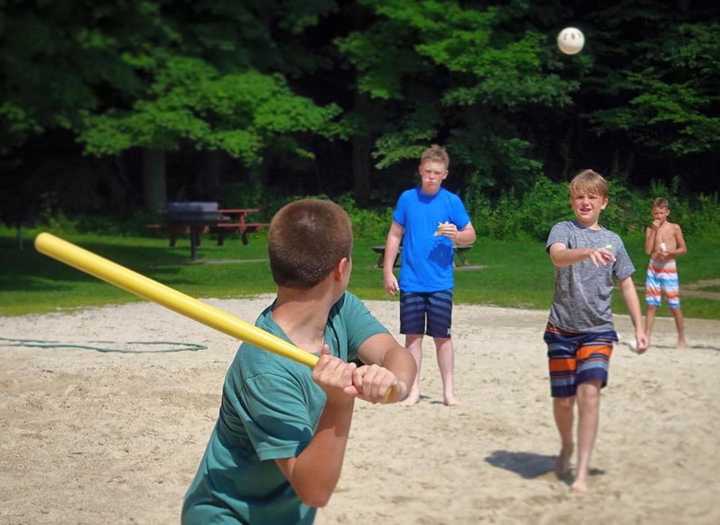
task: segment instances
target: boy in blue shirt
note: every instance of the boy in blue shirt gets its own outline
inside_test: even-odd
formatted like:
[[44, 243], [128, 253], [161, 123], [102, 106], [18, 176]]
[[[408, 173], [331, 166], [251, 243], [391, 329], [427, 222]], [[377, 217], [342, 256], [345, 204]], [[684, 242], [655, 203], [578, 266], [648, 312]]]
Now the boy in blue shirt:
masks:
[[[321, 357], [314, 369], [243, 342], [227, 372], [218, 419], [195, 477], [185, 497], [182, 513], [182, 524], [244, 523], [279, 525], [313, 523], [317, 507], [326, 505], [339, 479], [356, 397], [373, 403], [382, 402], [389, 391], [391, 403], [405, 399], [415, 375], [415, 362], [356, 297], [346, 291], [351, 271], [352, 230], [348, 215], [333, 202], [307, 199], [291, 203], [277, 212], [270, 224], [268, 242], [270, 266], [278, 288], [276, 300], [260, 316], [255, 325]], [[366, 364], [358, 367], [349, 361], [358, 358]]]
[[600, 214], [608, 205], [608, 184], [601, 175], [591, 170], [583, 170], [570, 183], [570, 203], [576, 217], [574, 221], [562, 221], [552, 228], [545, 245], [555, 269], [555, 292], [544, 337], [548, 350], [549, 368], [554, 417], [561, 441], [561, 447], [556, 466], [558, 476], [563, 477], [569, 473], [574, 444], [573, 435], [574, 406], [577, 400], [578, 412], [577, 438], [578, 442], [576, 474], [572, 487], [573, 492], [586, 492], [590, 458], [597, 434], [599, 419], [600, 390], [607, 384], [610, 355], [618, 338], [614, 328], [611, 307], [611, 297], [615, 279], [617, 280], [634, 326], [638, 354], [647, 349], [647, 339], [643, 326], [639, 301], [631, 275], [635, 269], [619, 236], [599, 225]]
[[[413, 405], [420, 399], [420, 371], [422, 359], [422, 341], [424, 333], [434, 338], [443, 387], [443, 403], [448, 406], [458, 404], [454, 394], [454, 357], [451, 336], [452, 302], [454, 284], [453, 267], [454, 245], [472, 244], [477, 237], [463, 203], [457, 195], [442, 188], [442, 182], [448, 177], [449, 157], [445, 149], [436, 144], [423, 151], [418, 171], [421, 181], [420, 186], [403, 192], [399, 198], [393, 214], [393, 220], [387, 236], [384, 257], [384, 288], [390, 294], [400, 293], [400, 332], [405, 335], [405, 344], [416, 361], [417, 373], [406, 402]], [[402, 243], [403, 251], [399, 283], [393, 272], [393, 265]]]

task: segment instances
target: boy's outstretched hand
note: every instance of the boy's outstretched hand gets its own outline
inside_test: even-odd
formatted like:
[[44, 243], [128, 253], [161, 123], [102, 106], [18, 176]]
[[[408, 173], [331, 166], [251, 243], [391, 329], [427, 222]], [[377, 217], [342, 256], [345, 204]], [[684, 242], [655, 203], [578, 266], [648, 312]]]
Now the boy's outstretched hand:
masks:
[[601, 248], [595, 249], [590, 251], [589, 257], [595, 266], [605, 266], [614, 263], [615, 259], [615, 256], [611, 248]]

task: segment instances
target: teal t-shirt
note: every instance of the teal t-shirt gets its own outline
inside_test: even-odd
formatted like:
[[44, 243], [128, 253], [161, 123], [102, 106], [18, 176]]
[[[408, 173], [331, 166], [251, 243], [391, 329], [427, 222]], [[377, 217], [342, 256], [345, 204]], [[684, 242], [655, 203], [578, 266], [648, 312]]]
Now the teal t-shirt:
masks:
[[[309, 443], [314, 434], [326, 400], [325, 392], [312, 380], [311, 369], [299, 363], [243, 342], [226, 374], [219, 416], [195, 477], [186, 494], [182, 512], [182, 524], [235, 523], [270, 524], [274, 525], [313, 523], [316, 510], [303, 504], [275, 463], [275, 459], [297, 457]], [[334, 355], [346, 361], [356, 359], [358, 347], [370, 336], [387, 332], [355, 295], [346, 292], [330, 311], [325, 331], [325, 340]], [[259, 316], [255, 325], [284, 339], [289, 339], [272, 318], [272, 305]]]

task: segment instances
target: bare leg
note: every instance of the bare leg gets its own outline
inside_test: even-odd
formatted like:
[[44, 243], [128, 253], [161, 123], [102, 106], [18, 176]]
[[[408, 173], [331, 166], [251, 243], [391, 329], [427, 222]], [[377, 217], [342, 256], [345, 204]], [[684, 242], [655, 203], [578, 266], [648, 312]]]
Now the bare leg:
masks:
[[419, 401], [420, 395], [420, 375], [422, 359], [422, 344], [423, 334], [414, 335], [406, 335], [405, 340], [405, 345], [415, 360], [417, 369], [415, 380], [411, 388], [408, 396], [403, 403], [406, 405], [414, 405]]
[[561, 478], [567, 474], [570, 470], [570, 462], [574, 448], [573, 435], [573, 426], [575, 397], [553, 398], [553, 412], [556, 426], [560, 435], [561, 443], [561, 448], [556, 463], [556, 475]]
[[671, 311], [674, 317], [678, 336], [677, 345], [677, 349], [687, 349], [687, 342], [685, 338], [684, 325], [684, 318], [682, 312], [680, 308], [672, 308]]
[[657, 309], [657, 307], [648, 305], [646, 313], [646, 320], [645, 324], [646, 334], [648, 341], [648, 346], [650, 343], [652, 330]]
[[437, 360], [443, 385], [443, 401], [445, 405], [450, 406], [459, 404], [454, 395], [454, 355], [452, 341], [450, 338], [433, 338], [436, 346]]
[[571, 489], [575, 492], [583, 493], [587, 491], [587, 481], [591, 456], [597, 433], [599, 422], [600, 388], [601, 381], [595, 380], [578, 385], [577, 390], [578, 414], [578, 455], [576, 477]]

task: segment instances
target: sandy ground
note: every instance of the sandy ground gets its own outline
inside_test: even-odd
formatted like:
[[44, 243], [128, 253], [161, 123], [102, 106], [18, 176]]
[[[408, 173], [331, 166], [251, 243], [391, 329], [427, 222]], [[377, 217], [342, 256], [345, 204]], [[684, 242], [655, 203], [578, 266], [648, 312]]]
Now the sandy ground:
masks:
[[[558, 444], [550, 410], [544, 346], [541, 339], [546, 312], [459, 305], [455, 308], [454, 330], [458, 391], [462, 406], [448, 408], [441, 404], [439, 380], [432, 346], [426, 341], [422, 401], [413, 407], [358, 404], [341, 481], [329, 506], [318, 513], [320, 525], [366, 523], [408, 524], [533, 523], [720, 523], [720, 322], [687, 320], [691, 348], [683, 353], [673, 349], [674, 329], [671, 319], [658, 319], [656, 345], [643, 357], [618, 344], [611, 363], [610, 386], [604, 391], [600, 433], [593, 461], [590, 496], [575, 496], [550, 472]], [[50, 315], [0, 319], [0, 472], [0, 524], [81, 523], [177, 524], [182, 497], [199, 461], [217, 413], [223, 376], [237, 346], [230, 338], [153, 304], [142, 303]], [[250, 300], [208, 301], [251, 321], [268, 302], [268, 296]], [[373, 313], [397, 335], [397, 302], [367, 302]], [[617, 327], [622, 334], [632, 334], [627, 317], [617, 317]]]

